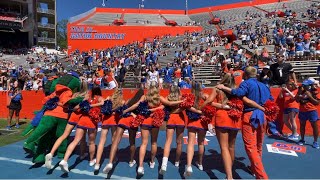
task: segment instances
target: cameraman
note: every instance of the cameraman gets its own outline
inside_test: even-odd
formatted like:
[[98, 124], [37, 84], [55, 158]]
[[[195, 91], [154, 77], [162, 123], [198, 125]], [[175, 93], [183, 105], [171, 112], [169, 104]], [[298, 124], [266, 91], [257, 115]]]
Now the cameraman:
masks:
[[318, 129], [317, 122], [319, 118], [317, 110], [317, 106], [319, 105], [319, 101], [320, 97], [317, 90], [315, 86], [315, 82], [309, 79], [304, 81], [303, 80], [302, 86], [299, 87], [297, 95], [295, 97], [297, 102], [300, 103], [299, 114], [298, 116], [300, 121], [300, 126], [301, 140], [297, 143], [300, 145], [304, 145], [305, 143], [304, 137], [305, 135], [305, 129], [307, 120], [309, 120], [313, 129], [313, 131], [314, 141], [312, 146], [317, 149], [320, 149], [319, 145], [317, 141], [318, 137]]

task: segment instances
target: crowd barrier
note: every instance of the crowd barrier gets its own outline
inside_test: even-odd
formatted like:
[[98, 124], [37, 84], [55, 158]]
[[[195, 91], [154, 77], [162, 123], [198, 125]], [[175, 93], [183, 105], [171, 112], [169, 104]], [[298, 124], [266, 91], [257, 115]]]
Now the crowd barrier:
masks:
[[[42, 101], [44, 97], [44, 95], [42, 91], [23, 91], [22, 94], [23, 98], [22, 103], [22, 109], [20, 113], [20, 119], [32, 119], [34, 116], [34, 111], [41, 109], [42, 105]], [[277, 124], [278, 124], [280, 129], [283, 129], [284, 132], [289, 132], [287, 128], [283, 126], [282, 115], [283, 117], [283, 101], [280, 99], [278, 97], [281, 90], [280, 88], [272, 88], [271, 91], [272, 94], [279, 106], [281, 110], [277, 120]], [[7, 92], [5, 91], [1, 91], [0, 94], [0, 118], [7, 118], [8, 114], [7, 101], [8, 103]], [[123, 95], [125, 100], [127, 100], [133, 97], [137, 91], [136, 89], [123, 89]], [[104, 98], [111, 95], [113, 91], [111, 90], [103, 90], [102, 93]], [[309, 123], [307, 123], [307, 128], [306, 130], [307, 134], [312, 135], [312, 129]], [[168, 90], [162, 90], [161, 89], [160, 94], [165, 97], [169, 94]], [[212, 89], [208, 88], [203, 90], [205, 91], [203, 92], [210, 94]], [[189, 90], [182, 90], [182, 93], [188, 93], [191, 91]], [[320, 113], [320, 105], [318, 108], [318, 112]], [[299, 123], [297, 118], [298, 130], [299, 128]]]

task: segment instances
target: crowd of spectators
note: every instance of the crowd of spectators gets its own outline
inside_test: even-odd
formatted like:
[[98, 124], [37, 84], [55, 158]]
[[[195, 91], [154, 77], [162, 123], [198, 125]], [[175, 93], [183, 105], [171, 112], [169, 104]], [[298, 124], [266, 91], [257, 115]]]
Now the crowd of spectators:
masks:
[[[234, 26], [235, 35], [242, 41], [242, 45], [246, 45], [254, 50], [253, 56], [249, 56], [245, 48], [240, 48], [234, 44], [230, 44], [228, 38], [222, 38], [211, 30], [207, 30], [199, 33], [193, 32], [187, 32], [174, 38], [169, 35], [127, 45], [104, 49], [94, 49], [84, 52], [76, 51], [66, 58], [60, 61], [56, 55], [39, 54], [26, 59], [27, 67], [18, 66], [9, 61], [0, 61], [1, 70], [0, 89], [6, 90], [16, 86], [24, 90], [40, 90], [50, 75], [60, 76], [71, 71], [77, 71], [88, 83], [90, 89], [96, 83], [104, 89], [122, 88], [130, 76], [133, 80], [134, 86], [146, 88], [150, 82], [155, 81], [163, 88], [167, 88], [172, 84], [178, 85], [182, 88], [190, 88], [191, 81], [195, 79], [193, 69], [209, 64], [214, 66], [213, 73], [223, 76], [227, 73], [243, 69], [248, 66], [253, 66], [259, 69], [259, 61], [265, 62], [258, 78], [269, 86], [282, 86], [290, 77], [296, 84], [297, 82], [291, 63], [281, 63], [285, 60], [289, 61], [298, 58], [314, 59], [320, 56], [320, 39], [319, 28], [309, 27], [304, 23], [289, 14], [283, 18], [273, 18], [269, 23], [258, 20], [255, 25], [250, 21], [246, 21]], [[311, 6], [304, 15], [317, 18], [320, 12]], [[247, 12], [246, 17], [250, 19], [262, 18], [260, 14]], [[267, 45], [274, 45], [274, 52], [269, 52]], [[159, 57], [168, 61], [159, 63]]]

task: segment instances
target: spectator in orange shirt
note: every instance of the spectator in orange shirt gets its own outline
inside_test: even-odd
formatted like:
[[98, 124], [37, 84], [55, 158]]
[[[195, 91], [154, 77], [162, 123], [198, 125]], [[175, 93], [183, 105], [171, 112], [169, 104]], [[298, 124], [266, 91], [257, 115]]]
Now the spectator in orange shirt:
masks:
[[300, 103], [299, 113], [300, 127], [301, 139], [298, 143], [299, 145], [303, 145], [306, 143], [304, 139], [305, 133], [306, 122], [309, 120], [313, 129], [313, 131], [314, 141], [312, 146], [317, 149], [320, 149], [319, 145], [317, 141], [318, 137], [318, 129], [317, 122], [319, 119], [318, 113], [317, 111], [317, 107], [319, 104], [320, 95], [317, 90], [312, 80], [308, 79], [308, 80], [303, 81], [302, 86], [299, 87], [297, 95], [295, 97], [297, 102]]

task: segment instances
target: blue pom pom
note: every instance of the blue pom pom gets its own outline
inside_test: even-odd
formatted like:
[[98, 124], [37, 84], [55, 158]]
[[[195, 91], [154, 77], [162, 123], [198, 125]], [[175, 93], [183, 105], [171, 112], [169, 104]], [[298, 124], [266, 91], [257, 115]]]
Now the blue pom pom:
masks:
[[83, 101], [79, 104], [80, 108], [80, 110], [84, 113], [89, 113], [90, 108], [91, 110], [90, 103], [86, 100], [84, 101]]
[[168, 121], [170, 117], [170, 114], [171, 108], [166, 106], [164, 109], [165, 115], [164, 121]]
[[124, 105], [120, 107], [115, 110], [116, 114], [118, 114], [120, 117], [121, 118], [129, 117], [131, 114], [131, 112], [123, 113], [123, 111], [124, 111], [129, 107], [126, 105]]
[[112, 113], [112, 105], [113, 105], [111, 100], [106, 100], [102, 106], [101, 107], [101, 113], [105, 115], [111, 115]]
[[52, 110], [56, 108], [57, 106], [57, 102], [59, 101], [59, 97], [55, 97], [50, 99], [45, 103], [45, 109], [48, 110]]
[[137, 113], [147, 118], [148, 117], [150, 116], [151, 112], [148, 107], [148, 102], [146, 101], [142, 101], [144, 102], [140, 102], [138, 106], [136, 112], [137, 110]]
[[192, 112], [188, 110], [186, 110], [186, 115], [188, 116], [189, 120], [196, 120], [200, 119], [201, 115], [197, 113]]

